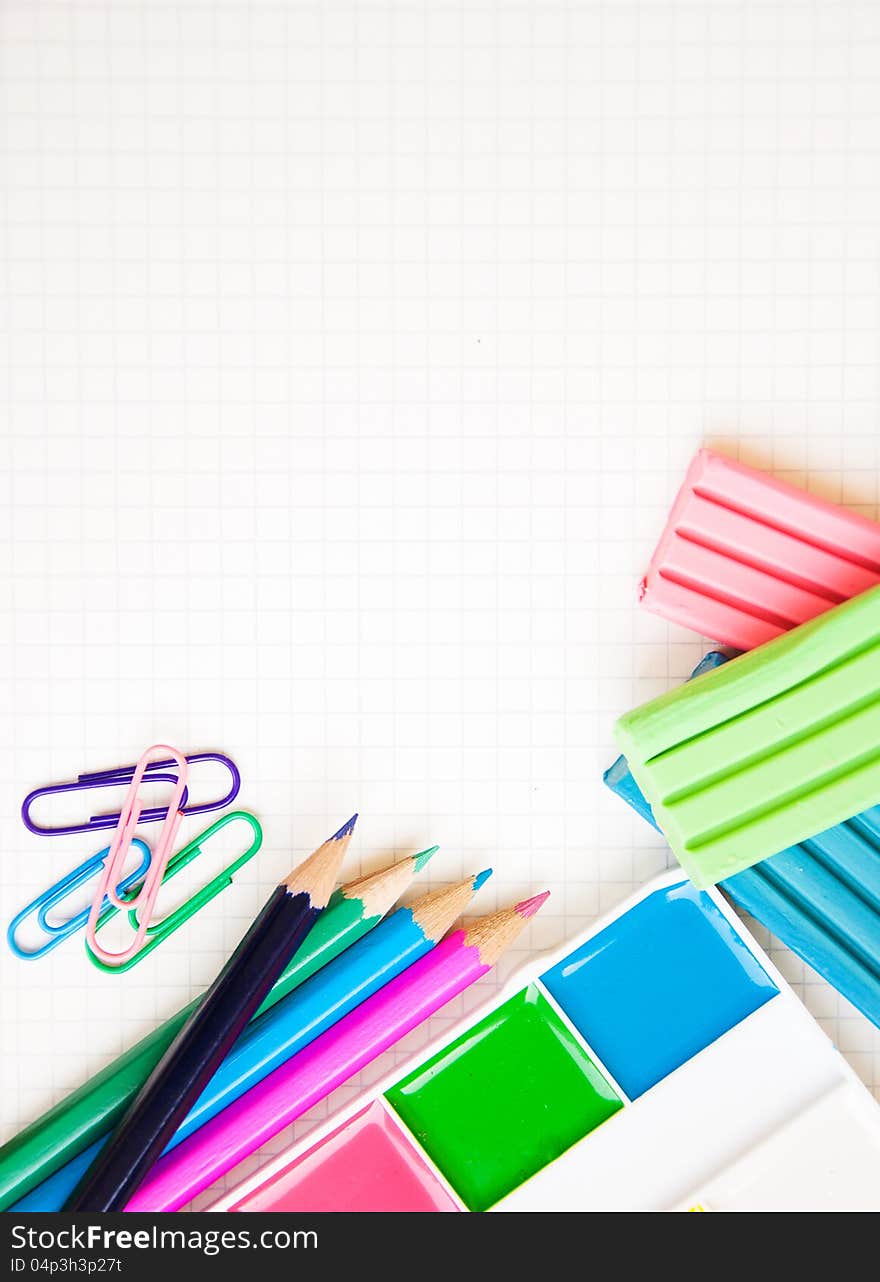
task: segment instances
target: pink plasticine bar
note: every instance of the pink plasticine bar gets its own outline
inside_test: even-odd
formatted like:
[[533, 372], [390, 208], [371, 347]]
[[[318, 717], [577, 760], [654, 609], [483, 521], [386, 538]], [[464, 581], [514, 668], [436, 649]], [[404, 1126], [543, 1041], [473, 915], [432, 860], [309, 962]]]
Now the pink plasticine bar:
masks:
[[880, 583], [880, 525], [749, 467], [708, 450], [700, 450], [690, 466], [639, 592], [644, 608], [719, 642], [747, 651]]

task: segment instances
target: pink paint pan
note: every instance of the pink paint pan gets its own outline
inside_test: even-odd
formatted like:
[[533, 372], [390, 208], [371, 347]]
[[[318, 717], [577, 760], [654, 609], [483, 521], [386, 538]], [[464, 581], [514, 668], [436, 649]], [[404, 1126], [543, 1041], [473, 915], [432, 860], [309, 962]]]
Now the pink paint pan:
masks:
[[459, 1209], [438, 1178], [412, 1146], [378, 1100], [333, 1131], [269, 1181], [227, 1209], [238, 1212], [452, 1212]]

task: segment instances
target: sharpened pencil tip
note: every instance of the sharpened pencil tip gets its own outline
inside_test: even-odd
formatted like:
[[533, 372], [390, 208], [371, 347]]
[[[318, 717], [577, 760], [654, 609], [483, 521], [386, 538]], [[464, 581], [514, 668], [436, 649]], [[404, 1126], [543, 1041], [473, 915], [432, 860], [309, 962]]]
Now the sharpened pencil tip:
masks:
[[324, 909], [333, 893], [339, 871], [348, 848], [357, 815], [332, 837], [325, 840], [319, 848], [288, 875], [282, 882], [290, 894], [308, 893], [313, 908]]
[[467, 908], [478, 886], [488, 876], [487, 872], [469, 875], [459, 882], [432, 890], [419, 898], [409, 908], [414, 922], [421, 928], [426, 938], [438, 941]]
[[482, 964], [491, 966], [526, 928], [526, 923], [539, 909], [548, 898], [549, 892], [545, 892], [521, 901], [513, 907], [506, 907], [470, 922], [465, 927], [465, 946], [476, 948]]
[[334, 835], [327, 840], [338, 841], [350, 835], [353, 831], [359, 815], [356, 812]]
[[524, 919], [528, 919], [535, 915], [550, 896], [550, 890], [540, 893], [528, 899], [521, 901], [515, 905], [515, 910], [520, 917]]
[[420, 852], [413, 856], [413, 866], [416, 873], [420, 873], [428, 863], [432, 857], [439, 849], [439, 845], [435, 845]]
[[493, 873], [493, 868], [487, 868], [475, 875], [473, 879], [473, 888], [474, 892], [478, 891]]

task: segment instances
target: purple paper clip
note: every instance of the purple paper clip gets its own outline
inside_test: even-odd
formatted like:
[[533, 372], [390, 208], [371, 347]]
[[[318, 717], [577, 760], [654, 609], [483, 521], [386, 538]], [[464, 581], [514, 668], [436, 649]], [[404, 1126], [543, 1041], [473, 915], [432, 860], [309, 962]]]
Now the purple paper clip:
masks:
[[[85, 822], [57, 827], [43, 827], [34, 822], [30, 813], [33, 803], [43, 796], [130, 784], [135, 774], [136, 764], [101, 771], [81, 773], [75, 781], [45, 786], [34, 790], [27, 795], [22, 804], [21, 812], [24, 825], [34, 834], [42, 836], [70, 834], [117, 827], [121, 811], [94, 815]], [[188, 788], [184, 788], [179, 802], [182, 814], [191, 815], [200, 814], [223, 808], [231, 804], [237, 796], [241, 785], [240, 771], [230, 757], [217, 752], [191, 754], [186, 759], [190, 766], [205, 761], [219, 761], [229, 772], [231, 785], [226, 795], [219, 799], [188, 806]], [[144, 781], [176, 784], [178, 779], [175, 760], [170, 758], [150, 762], [144, 772]], [[144, 808], [140, 814], [140, 822], [153, 822], [163, 820], [167, 817], [167, 806]]]

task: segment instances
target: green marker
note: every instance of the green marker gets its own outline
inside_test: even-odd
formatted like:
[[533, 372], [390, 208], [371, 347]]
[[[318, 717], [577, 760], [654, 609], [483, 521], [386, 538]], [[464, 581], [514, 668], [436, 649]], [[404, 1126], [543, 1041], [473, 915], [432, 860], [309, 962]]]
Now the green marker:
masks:
[[[0, 1212], [14, 1203], [113, 1128], [202, 998], [198, 997], [0, 1148]], [[434, 847], [338, 888], [299, 951], [285, 969], [255, 1015], [255, 1019], [376, 926], [438, 849]]]

